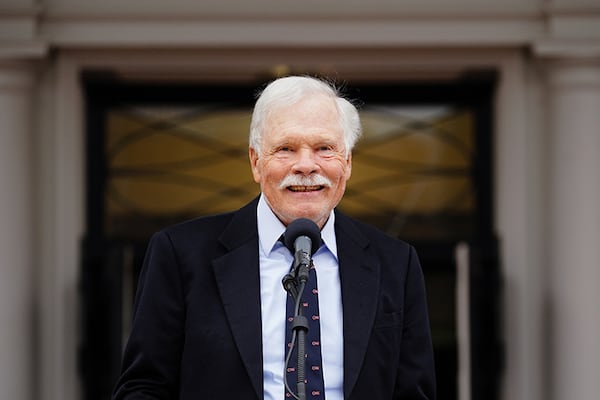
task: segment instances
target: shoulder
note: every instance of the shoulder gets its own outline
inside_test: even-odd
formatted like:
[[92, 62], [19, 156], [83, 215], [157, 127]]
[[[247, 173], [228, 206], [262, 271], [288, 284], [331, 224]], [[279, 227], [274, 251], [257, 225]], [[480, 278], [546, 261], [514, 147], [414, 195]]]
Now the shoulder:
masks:
[[231, 238], [245, 237], [256, 235], [256, 199], [238, 210], [219, 214], [198, 217], [165, 228], [158, 232], [155, 236], [161, 236], [171, 241], [174, 246], [181, 247], [193, 246], [197, 247], [210, 244], [216, 244], [223, 240], [227, 241]]
[[379, 248], [390, 249], [394, 249], [406, 251], [410, 250], [412, 246], [404, 240], [394, 237], [383, 231], [373, 226], [336, 210], [336, 233], [340, 233], [344, 236], [349, 236], [351, 237], [360, 244], [369, 244]]
[[181, 238], [189, 236], [189, 235], [198, 236], [206, 235], [214, 237], [216, 232], [224, 230], [229, 224], [234, 216], [235, 212], [228, 212], [226, 213], [198, 217], [181, 222], [161, 229], [158, 233], [173, 237]]

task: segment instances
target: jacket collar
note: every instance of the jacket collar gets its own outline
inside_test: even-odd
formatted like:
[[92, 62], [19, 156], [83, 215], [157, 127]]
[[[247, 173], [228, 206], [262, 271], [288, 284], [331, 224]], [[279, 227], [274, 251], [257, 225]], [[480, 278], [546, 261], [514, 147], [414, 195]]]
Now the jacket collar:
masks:
[[258, 197], [247, 205], [233, 214], [232, 220], [219, 238], [220, 243], [225, 247], [226, 253], [213, 261], [213, 268], [217, 285], [231, 330], [242, 360], [259, 399], [263, 399], [263, 368], [261, 339], [262, 335], [262, 328], [260, 302], [260, 284], [256, 209]]

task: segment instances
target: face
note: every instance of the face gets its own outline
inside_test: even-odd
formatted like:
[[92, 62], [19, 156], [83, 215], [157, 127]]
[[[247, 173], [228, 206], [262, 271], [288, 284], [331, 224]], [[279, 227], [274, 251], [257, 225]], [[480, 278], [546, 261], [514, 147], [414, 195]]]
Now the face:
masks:
[[351, 153], [346, 154], [343, 133], [339, 120], [338, 113], [333, 100], [323, 95], [313, 95], [289, 107], [277, 108], [265, 121], [260, 154], [251, 147], [249, 153], [254, 180], [260, 184], [262, 192], [271, 208], [278, 218], [286, 225], [295, 219], [302, 217], [312, 219], [321, 229], [327, 220], [331, 211], [340, 201], [345, 190], [345, 185], [351, 174]]

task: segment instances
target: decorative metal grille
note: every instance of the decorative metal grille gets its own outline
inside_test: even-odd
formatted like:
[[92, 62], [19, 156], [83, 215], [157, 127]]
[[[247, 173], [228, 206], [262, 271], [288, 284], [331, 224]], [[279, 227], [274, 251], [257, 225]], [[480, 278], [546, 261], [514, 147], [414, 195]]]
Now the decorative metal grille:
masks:
[[[105, 197], [106, 207], [106, 232], [110, 235], [132, 235], [152, 221], [162, 224], [195, 216], [222, 212], [238, 208], [258, 194], [259, 187], [252, 179], [248, 160], [247, 141], [251, 109], [233, 108], [218, 103], [191, 107], [158, 107], [154, 106], [113, 108], [108, 112], [106, 143], [107, 176]], [[424, 107], [370, 105], [361, 112], [365, 134], [353, 152], [353, 174], [340, 208], [350, 214], [379, 226], [393, 234], [402, 232], [403, 236], [438, 238], [468, 233], [475, 199], [471, 173], [474, 148], [473, 117], [471, 111], [447, 106]]]

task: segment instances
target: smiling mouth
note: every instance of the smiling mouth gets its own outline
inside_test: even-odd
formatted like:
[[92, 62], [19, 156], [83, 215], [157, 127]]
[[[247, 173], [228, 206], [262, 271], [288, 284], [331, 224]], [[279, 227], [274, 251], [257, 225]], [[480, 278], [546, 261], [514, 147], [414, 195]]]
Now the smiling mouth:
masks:
[[304, 192], [317, 191], [321, 190], [325, 187], [321, 185], [314, 185], [312, 186], [288, 186], [287, 189], [293, 192]]

